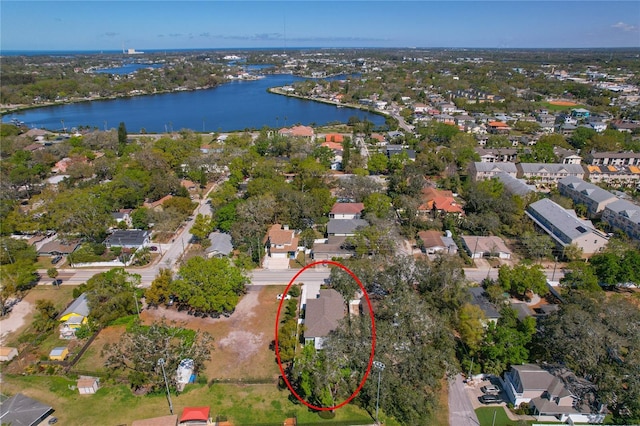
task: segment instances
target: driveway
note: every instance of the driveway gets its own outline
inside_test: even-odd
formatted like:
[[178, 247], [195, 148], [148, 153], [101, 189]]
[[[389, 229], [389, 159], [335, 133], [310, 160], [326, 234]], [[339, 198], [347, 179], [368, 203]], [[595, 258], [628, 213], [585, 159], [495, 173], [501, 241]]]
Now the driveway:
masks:
[[4, 344], [4, 341], [7, 335], [16, 331], [25, 323], [25, 317], [31, 313], [33, 309], [33, 305], [22, 298], [17, 304], [12, 307], [10, 314], [0, 321], [0, 345]]
[[449, 383], [449, 424], [453, 426], [478, 426], [480, 425], [473, 406], [468, 394], [465, 388], [466, 386], [463, 382], [462, 376], [459, 373], [454, 381]]

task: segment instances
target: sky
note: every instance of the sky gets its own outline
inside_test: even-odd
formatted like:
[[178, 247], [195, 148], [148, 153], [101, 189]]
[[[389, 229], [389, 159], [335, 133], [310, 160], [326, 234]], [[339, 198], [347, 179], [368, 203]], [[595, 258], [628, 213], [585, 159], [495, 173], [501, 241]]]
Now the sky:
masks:
[[339, 48], [344, 47], [555, 48], [573, 48], [640, 47], [640, 1], [559, 1], [481, 1], [398, 1], [394, 0], [324, 1], [162, 1], [158, 0], [136, 1], [40, 1], [0, 0], [0, 50], [118, 50], [124, 47], [139, 50], [170, 49], [271, 48], [313, 47]]

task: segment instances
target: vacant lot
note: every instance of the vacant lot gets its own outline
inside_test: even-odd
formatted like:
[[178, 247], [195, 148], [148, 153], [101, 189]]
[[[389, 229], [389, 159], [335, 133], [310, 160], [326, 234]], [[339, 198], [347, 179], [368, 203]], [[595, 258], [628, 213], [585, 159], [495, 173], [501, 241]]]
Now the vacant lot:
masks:
[[210, 361], [206, 363], [205, 374], [208, 380], [255, 380], [276, 381], [279, 372], [275, 359], [275, 354], [269, 347], [274, 338], [274, 329], [278, 303], [275, 296], [284, 290], [284, 286], [249, 286], [247, 294], [242, 298], [235, 311], [229, 318], [197, 318], [176, 310], [163, 308], [144, 310], [141, 315], [144, 323], [150, 323], [164, 318], [169, 321], [186, 322], [186, 327], [207, 332], [214, 337], [214, 345]]

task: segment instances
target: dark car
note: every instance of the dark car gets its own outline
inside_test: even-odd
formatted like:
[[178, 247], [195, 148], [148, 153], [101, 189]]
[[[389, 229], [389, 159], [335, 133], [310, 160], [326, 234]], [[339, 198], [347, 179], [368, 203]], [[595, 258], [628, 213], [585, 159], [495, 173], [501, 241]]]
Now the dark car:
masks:
[[59, 421], [58, 420], [56, 417], [52, 417], [48, 420], [48, 424], [51, 425], [55, 424]]
[[53, 257], [51, 261], [52, 264], [56, 264], [62, 260], [62, 256], [58, 255], [58, 256]]
[[502, 402], [502, 399], [497, 395], [489, 394], [485, 394], [480, 397], [480, 402], [487, 404], [498, 403]]
[[158, 247], [156, 246], [151, 246], [150, 245], [149, 250], [153, 252], [158, 251]]

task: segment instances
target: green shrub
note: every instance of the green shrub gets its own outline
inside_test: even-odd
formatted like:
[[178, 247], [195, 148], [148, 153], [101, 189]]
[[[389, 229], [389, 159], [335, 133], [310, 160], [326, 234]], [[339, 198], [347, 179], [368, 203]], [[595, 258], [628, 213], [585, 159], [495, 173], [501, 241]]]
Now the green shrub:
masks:
[[92, 245], [92, 249], [94, 254], [98, 256], [102, 256], [106, 251], [106, 246], [103, 244], [97, 244], [97, 243]]
[[300, 296], [301, 292], [300, 284], [298, 285], [292, 285], [289, 290], [288, 294], [289, 294], [294, 298], [296, 298]]

